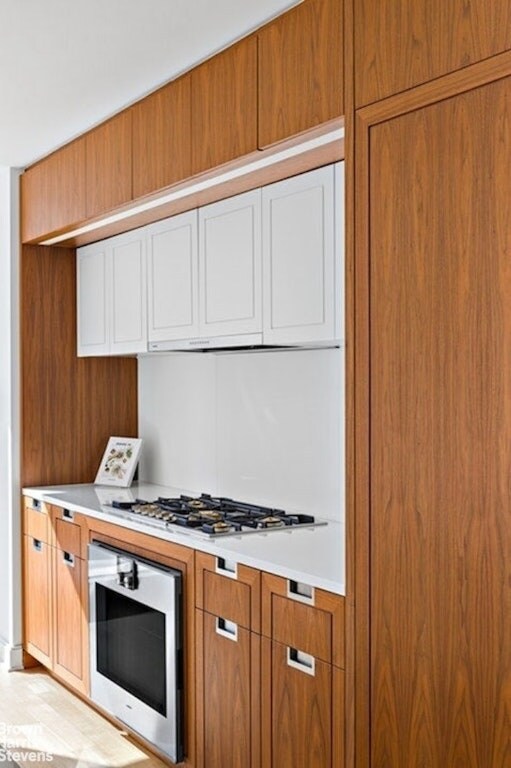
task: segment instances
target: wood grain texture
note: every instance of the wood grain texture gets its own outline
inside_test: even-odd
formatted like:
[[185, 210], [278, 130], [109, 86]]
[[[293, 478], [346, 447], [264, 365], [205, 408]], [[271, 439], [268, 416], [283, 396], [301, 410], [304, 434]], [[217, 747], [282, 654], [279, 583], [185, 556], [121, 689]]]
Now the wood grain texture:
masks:
[[86, 218], [86, 175], [85, 142], [83, 137], [63, 147], [24, 172], [21, 177], [21, 241], [26, 243], [51, 234], [67, 226], [81, 222]]
[[198, 653], [202, 655], [203, 685], [203, 696], [199, 704], [201, 711], [199, 718], [203, 720], [203, 744], [198, 746], [198, 751], [203, 750], [203, 768], [214, 768], [218, 766], [225, 768], [249, 768], [251, 764], [251, 743], [253, 738], [258, 738], [258, 714], [252, 712], [251, 701], [251, 632], [239, 626], [236, 641], [223, 637], [216, 632], [216, 617], [205, 612], [201, 621], [202, 635], [197, 634], [198, 646]]
[[[344, 668], [345, 629], [344, 622], [345, 597], [319, 589], [314, 589], [314, 600], [309, 606], [288, 596], [288, 579], [263, 572], [261, 594], [261, 631], [264, 636], [277, 639], [277, 634], [293, 632], [294, 636], [298, 634], [291, 620], [295, 618], [300, 622], [302, 641], [308, 638], [308, 642], [314, 644], [314, 650], [323, 649], [323, 653], [329, 657], [336, 666]], [[282, 599], [277, 602], [278, 608], [275, 612], [275, 599], [278, 595]], [[316, 631], [320, 632], [322, 640], [314, 637]], [[287, 600], [290, 604], [289, 609], [284, 608]], [[288, 618], [291, 622], [287, 628], [285, 625]], [[314, 655], [312, 649], [308, 652]], [[300, 649], [306, 651], [305, 647]]]
[[74, 250], [36, 246], [23, 246], [21, 258], [20, 293], [21, 315], [21, 486], [92, 482], [109, 436], [116, 434], [131, 436], [137, 435], [136, 360], [119, 358], [76, 358], [76, 258]]
[[58, 518], [54, 520], [54, 536], [55, 546], [59, 549], [80, 557], [81, 551], [81, 530], [80, 526], [72, 522], [65, 521]]
[[170, 83], [136, 104], [133, 109], [133, 198], [138, 198], [175, 183], [191, 175], [191, 76], [185, 76]]
[[128, 109], [85, 134], [86, 150], [86, 212], [88, 218], [107, 212], [131, 200], [132, 196], [132, 111]]
[[[287, 665], [287, 647], [272, 641], [269, 661], [265, 652], [266, 644], [263, 642], [262, 667], [262, 676], [271, 675], [271, 723], [263, 722], [262, 729], [263, 753], [263, 768], [279, 768], [286, 765], [295, 768], [332, 768], [332, 665], [316, 660], [314, 677]], [[271, 673], [267, 668], [271, 664]]]
[[330, 663], [332, 658], [332, 618], [330, 613], [300, 603], [278, 595], [272, 595], [272, 637], [280, 643], [293, 647]]
[[192, 173], [197, 173], [220, 165], [257, 149], [257, 39], [254, 34], [210, 59], [191, 72], [192, 103]]
[[344, 113], [343, 90], [343, 4], [341, 0], [306, 0], [302, 4], [284, 14], [258, 32], [258, 118], [258, 143], [260, 147], [265, 147], [339, 116]]
[[469, 4], [464, 0], [416, 0], [412, 3], [405, 0], [361, 0], [354, 4], [355, 54], [355, 93], [357, 106], [370, 103], [501, 53], [511, 48], [511, 6], [505, 2], [488, 2], [484, 0], [472, 0]]
[[509, 717], [511, 709], [511, 623], [509, 493], [511, 462], [511, 279], [511, 182], [508, 170], [511, 159], [511, 81], [509, 77], [374, 125], [358, 125], [371, 162], [357, 167], [357, 178], [368, 193], [365, 214], [371, 221], [369, 252], [357, 241], [362, 271], [364, 254], [370, 265], [371, 420], [370, 497], [371, 766], [409, 768], [424, 766], [500, 767], [511, 764]]
[[23, 535], [23, 588], [24, 602], [23, 606], [24, 626], [24, 646], [32, 656], [45, 665], [51, 668], [52, 647], [51, 577], [51, 548], [44, 541], [39, 544], [32, 536]]
[[50, 530], [50, 516], [48, 510], [48, 506], [43, 503], [39, 509], [33, 509], [30, 505], [31, 500], [23, 496], [23, 533], [36, 539], [47, 543], [51, 543]]
[[86, 562], [77, 557], [72, 564], [66, 563], [64, 550], [52, 548], [53, 565], [52, 569], [53, 581], [53, 672], [64, 678], [67, 683], [85, 692], [85, 681], [87, 666], [84, 644], [88, 644], [87, 601], [83, 603], [84, 583], [87, 578]]

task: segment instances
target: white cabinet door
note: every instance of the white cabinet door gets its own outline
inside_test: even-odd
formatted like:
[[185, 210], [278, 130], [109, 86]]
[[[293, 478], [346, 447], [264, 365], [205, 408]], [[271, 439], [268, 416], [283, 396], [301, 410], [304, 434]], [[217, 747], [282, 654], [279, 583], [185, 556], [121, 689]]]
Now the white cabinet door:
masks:
[[193, 210], [147, 227], [148, 271], [148, 342], [160, 342], [197, 337], [199, 333], [198, 280], [198, 254], [197, 211]]
[[111, 309], [111, 354], [133, 354], [147, 351], [147, 313], [145, 243], [145, 229], [140, 229], [109, 239], [109, 252], [112, 274]]
[[106, 244], [104, 242], [80, 248], [77, 253], [77, 342], [78, 356], [108, 355], [110, 350], [109, 317], [109, 305], [108, 296], [110, 290]]
[[336, 241], [340, 244], [342, 238], [336, 238], [334, 217], [334, 175], [339, 172], [339, 165], [325, 167], [268, 186], [263, 189], [263, 250], [264, 298], [263, 313], [264, 319], [263, 338], [264, 344], [294, 344], [332, 341], [339, 338], [338, 320], [340, 316], [336, 311], [336, 294], [340, 289], [336, 284], [336, 272], [343, 269], [343, 255], [336, 252]]
[[261, 265], [261, 190], [258, 189], [199, 209], [200, 336], [207, 337], [260, 333], [262, 328]]

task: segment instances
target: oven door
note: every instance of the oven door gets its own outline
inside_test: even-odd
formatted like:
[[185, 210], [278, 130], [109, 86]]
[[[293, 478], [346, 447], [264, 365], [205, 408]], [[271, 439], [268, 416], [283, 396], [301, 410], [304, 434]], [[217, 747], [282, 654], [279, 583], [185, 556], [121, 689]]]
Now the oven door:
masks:
[[176, 762], [183, 760], [182, 713], [181, 576], [180, 572], [98, 543], [89, 544], [90, 647], [91, 653], [91, 697], [94, 702], [119, 719]]

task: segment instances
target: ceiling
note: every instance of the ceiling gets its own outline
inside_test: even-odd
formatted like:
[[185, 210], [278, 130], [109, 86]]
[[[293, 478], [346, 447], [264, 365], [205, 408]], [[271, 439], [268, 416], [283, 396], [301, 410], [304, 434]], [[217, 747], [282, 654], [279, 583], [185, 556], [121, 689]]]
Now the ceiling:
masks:
[[0, 166], [24, 167], [176, 76], [297, 2], [292, 0], [149, 0], [0, 0]]

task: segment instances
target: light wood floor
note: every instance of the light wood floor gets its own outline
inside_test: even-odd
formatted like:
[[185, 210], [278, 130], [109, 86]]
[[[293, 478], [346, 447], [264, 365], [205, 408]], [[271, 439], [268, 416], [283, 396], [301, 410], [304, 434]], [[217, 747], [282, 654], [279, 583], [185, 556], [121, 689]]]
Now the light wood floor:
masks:
[[[131, 768], [165, 768], [165, 764], [144, 751], [117, 728], [56, 682], [41, 667], [21, 672], [10, 672], [0, 671], [0, 743], [6, 743], [12, 753], [16, 751], [28, 753], [17, 760], [23, 768], [98, 768], [120, 768], [125, 765]], [[35, 761], [27, 756], [31, 750], [40, 756]], [[43, 761], [43, 753], [50, 753], [51, 761]]]

